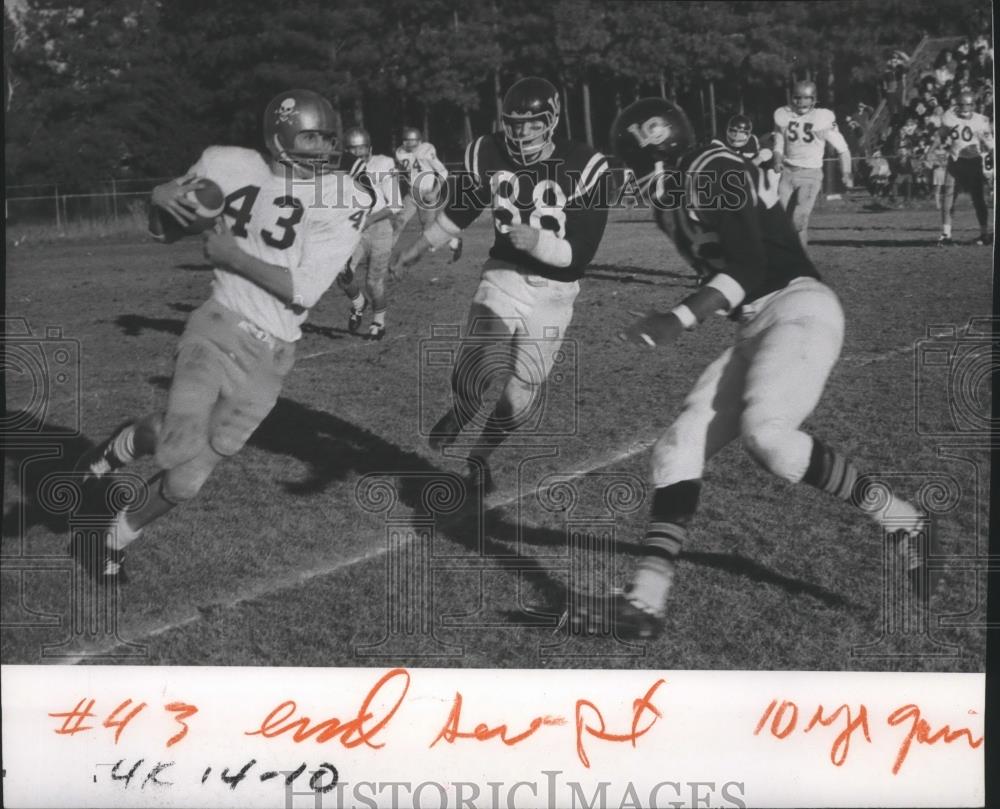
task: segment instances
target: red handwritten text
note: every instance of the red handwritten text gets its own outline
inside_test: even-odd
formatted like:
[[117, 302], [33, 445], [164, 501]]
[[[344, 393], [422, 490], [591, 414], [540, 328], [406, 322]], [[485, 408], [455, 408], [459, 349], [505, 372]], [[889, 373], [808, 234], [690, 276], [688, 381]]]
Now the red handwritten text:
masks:
[[[852, 715], [851, 708], [846, 704], [842, 704], [830, 715], [826, 716], [824, 707], [821, 703], [802, 732], [807, 733], [811, 731], [819, 724], [827, 728], [843, 716], [843, 728], [834, 740], [830, 752], [830, 760], [836, 766], [843, 766], [849, 753], [852, 735], [860, 729], [866, 741], [871, 742], [868, 720], [868, 712], [865, 705], [860, 705], [856, 715]], [[769, 733], [778, 739], [783, 739], [790, 735], [797, 727], [799, 715], [798, 706], [793, 701], [784, 700], [779, 704], [776, 698], [767, 706], [757, 725], [753, 735], [759, 735], [770, 719]]]
[[921, 712], [919, 707], [913, 704], [907, 704], [897, 709], [888, 717], [887, 722], [890, 726], [896, 726], [908, 721], [912, 721], [909, 731], [900, 746], [892, 771], [894, 775], [898, 774], [908, 754], [911, 744], [915, 740], [921, 744], [933, 745], [939, 741], [950, 744], [961, 738], [965, 739], [971, 749], [977, 749], [983, 742], [983, 737], [975, 739], [968, 728], [960, 728], [952, 731], [947, 724], [934, 733], [929, 723], [921, 717]]
[[565, 725], [567, 720], [563, 717], [546, 715], [534, 717], [524, 731], [510, 736], [507, 723], [491, 727], [484, 723], [480, 723], [471, 731], [460, 731], [460, 722], [463, 699], [462, 694], [457, 692], [449, 715], [441, 730], [429, 746], [434, 747], [441, 739], [448, 743], [453, 743], [458, 739], [475, 739], [482, 742], [498, 737], [506, 746], [513, 746], [531, 736], [542, 726], [555, 725]]
[[[291, 732], [293, 741], [298, 743], [314, 737], [316, 742], [326, 742], [339, 736], [341, 744], [346, 748], [353, 748], [363, 744], [376, 749], [383, 747], [385, 743], [375, 743], [374, 738], [390, 721], [402, 703], [410, 685], [410, 676], [406, 669], [398, 668], [390, 671], [378, 680], [366, 696], [355, 716], [345, 721], [335, 716], [312, 725], [309, 716], [294, 718], [297, 708], [296, 702], [289, 700], [281, 703], [265, 718], [257, 730], [247, 731], [244, 735], [259, 735], [270, 738]], [[378, 719], [371, 707], [382, 690], [394, 680], [399, 680], [402, 687], [394, 704]]]
[[[665, 680], [660, 678], [647, 691], [644, 696], [633, 701], [633, 717], [630, 733], [617, 734], [608, 732], [604, 718], [598, 707], [591, 702], [583, 699], [577, 700], [575, 713], [576, 725], [577, 754], [584, 766], [589, 768], [590, 762], [585, 749], [584, 740], [585, 733], [598, 739], [614, 742], [630, 742], [634, 748], [638, 739], [650, 731], [658, 719], [662, 718], [662, 714], [651, 702], [655, 693]], [[592, 719], [600, 723], [596, 726], [589, 724], [584, 715], [589, 710]], [[652, 715], [647, 724], [640, 728], [644, 715], [648, 710]]]

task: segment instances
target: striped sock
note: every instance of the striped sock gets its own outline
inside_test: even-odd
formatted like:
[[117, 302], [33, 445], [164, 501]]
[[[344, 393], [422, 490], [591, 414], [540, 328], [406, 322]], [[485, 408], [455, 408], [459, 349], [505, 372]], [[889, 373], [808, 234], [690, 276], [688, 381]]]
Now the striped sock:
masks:
[[659, 613], [663, 612], [673, 582], [677, 560], [687, 536], [686, 530], [681, 525], [665, 522], [650, 522], [644, 540], [644, 555], [638, 566], [629, 595]]
[[386, 310], [381, 310], [373, 313], [372, 322], [379, 326], [385, 326]]
[[842, 455], [824, 444], [814, 437], [809, 465], [801, 481], [823, 491], [827, 492], [844, 501], [850, 502], [858, 479], [858, 471], [851, 462]]
[[116, 434], [111, 443], [111, 453], [113, 456], [111, 463], [112, 468], [116, 468], [129, 463], [135, 459], [135, 438], [136, 424], [129, 424]]

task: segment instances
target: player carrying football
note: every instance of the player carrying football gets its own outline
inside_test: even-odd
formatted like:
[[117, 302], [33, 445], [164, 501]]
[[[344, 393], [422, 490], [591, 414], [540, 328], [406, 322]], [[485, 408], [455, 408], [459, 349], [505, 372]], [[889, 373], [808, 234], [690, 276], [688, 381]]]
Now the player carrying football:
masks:
[[124, 550], [152, 521], [196, 496], [218, 463], [237, 453], [276, 403], [283, 381], [293, 364], [294, 348], [309, 310], [333, 282], [357, 246], [372, 197], [338, 168], [342, 130], [339, 116], [325, 98], [309, 90], [290, 90], [275, 97], [264, 110], [263, 134], [272, 159], [267, 163], [256, 150], [210, 146], [184, 176], [154, 188], [149, 227], [154, 234], [185, 227], [195, 218], [187, 194], [202, 177], [216, 182], [226, 196], [225, 208], [217, 230], [205, 236], [204, 253], [215, 267], [211, 298], [191, 314], [176, 351], [174, 372], [165, 410], [125, 424], [77, 462], [87, 487], [97, 486], [116, 469], [144, 455], [153, 455], [160, 470], [148, 483], [148, 498], [133, 510], [119, 511], [110, 521], [100, 546], [73, 548], [79, 559], [100, 582], [120, 575]]
[[966, 191], [971, 197], [980, 232], [976, 245], [991, 245], [993, 240], [989, 230], [987, 205], [984, 193], [985, 184], [984, 160], [992, 160], [994, 148], [992, 126], [988, 118], [975, 111], [975, 99], [971, 91], [963, 90], [955, 107], [944, 114], [939, 135], [948, 152], [941, 209], [942, 231], [938, 244], [942, 246], [952, 246], [952, 222], [958, 191]]
[[[631, 168], [653, 202], [658, 223], [687, 261], [712, 275], [707, 283], [668, 313], [651, 312], [619, 336], [641, 346], [665, 346], [716, 311], [728, 312], [738, 323], [735, 343], [706, 368], [684, 401], [683, 410], [654, 447], [651, 461], [652, 503], [642, 559], [628, 592], [616, 595], [615, 614], [620, 634], [648, 638], [660, 632], [678, 558], [687, 538], [687, 527], [696, 514], [705, 463], [737, 437], [755, 460], [773, 474], [791, 483], [803, 482], [854, 504], [859, 474], [849, 460], [822, 441], [802, 431], [799, 426], [817, 405], [827, 378], [838, 357], [845, 327], [838, 298], [820, 279], [779, 202], [773, 171], [764, 172], [722, 145], [692, 150], [693, 132], [683, 110], [660, 98], [636, 101], [620, 114], [611, 133], [615, 152]], [[873, 517], [886, 527], [903, 532], [897, 538], [901, 555], [909, 551], [908, 537], [920, 525], [920, 515], [909, 503], [896, 499]]]
[[[466, 338], [452, 372], [453, 405], [432, 428], [430, 444], [435, 450], [454, 442], [460, 432], [470, 424], [481, 409], [491, 369], [503, 367], [504, 389], [486, 422], [469, 470], [481, 478], [486, 492], [493, 488], [488, 462], [489, 454], [533, 414], [570, 323], [581, 277], [598, 248], [607, 220], [608, 159], [587, 146], [555, 138], [560, 112], [558, 92], [548, 80], [532, 77], [519, 80], [508, 90], [503, 103], [503, 132], [477, 138], [466, 149], [465, 167], [471, 188], [456, 182], [446, 207], [406, 251], [397, 248], [396, 265], [402, 268], [413, 264], [428, 250], [456, 237], [487, 208], [492, 208], [495, 239], [468, 314]], [[497, 348], [506, 360], [497, 363]]]
[[828, 142], [839, 154], [843, 183], [849, 189], [853, 187], [851, 156], [846, 141], [838, 131], [834, 113], [828, 109], [816, 107], [816, 85], [810, 81], [801, 81], [794, 85], [791, 104], [774, 110], [775, 143], [774, 150], [775, 169], [781, 173], [778, 191], [781, 204], [790, 214], [803, 245], [808, 241], [808, 222], [823, 182], [823, 161], [825, 146]]
[[[433, 221], [444, 202], [448, 170], [438, 158], [435, 148], [431, 143], [424, 141], [421, 131], [417, 127], [403, 127], [401, 146], [395, 150], [396, 164], [409, 192], [404, 199], [402, 210], [395, 216], [394, 227], [397, 236], [402, 232], [415, 213], [419, 213], [418, 219], [423, 229]], [[462, 240], [456, 236], [448, 242], [453, 262], [460, 259], [462, 248]]]
[[[364, 128], [354, 127], [345, 133], [345, 148], [354, 161], [349, 174], [371, 192], [375, 200], [357, 248], [346, 271], [337, 279], [352, 303], [348, 321], [348, 331], [354, 335], [360, 328], [365, 307], [370, 303], [374, 312], [366, 340], [382, 340], [386, 332], [386, 279], [394, 236], [393, 217], [401, 208], [401, 195], [393, 160], [385, 155], [373, 155], [370, 136]], [[360, 272], [364, 272], [364, 292], [361, 288]]]

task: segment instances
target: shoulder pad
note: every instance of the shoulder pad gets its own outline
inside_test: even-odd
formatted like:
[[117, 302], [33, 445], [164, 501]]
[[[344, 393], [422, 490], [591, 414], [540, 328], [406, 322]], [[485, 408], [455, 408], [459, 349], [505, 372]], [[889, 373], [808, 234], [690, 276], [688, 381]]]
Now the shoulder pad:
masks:
[[783, 106], [776, 109], [773, 114], [773, 119], [776, 126], [783, 128], [790, 121], [791, 111], [788, 106]]
[[367, 171], [370, 173], [383, 173], [390, 172], [395, 168], [396, 164], [394, 160], [388, 156], [375, 154], [370, 157], [367, 164]]
[[817, 108], [814, 110], [815, 116], [815, 128], [820, 129], [836, 128], [836, 119], [835, 114], [831, 110], [824, 108]]

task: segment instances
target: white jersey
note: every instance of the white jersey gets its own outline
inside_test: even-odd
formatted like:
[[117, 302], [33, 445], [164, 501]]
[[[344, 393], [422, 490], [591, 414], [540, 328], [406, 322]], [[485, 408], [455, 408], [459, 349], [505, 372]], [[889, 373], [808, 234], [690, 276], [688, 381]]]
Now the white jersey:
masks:
[[834, 114], [831, 110], [815, 107], [801, 115], [789, 106], [784, 106], [774, 110], [775, 144], [774, 151], [784, 153], [784, 163], [801, 168], [821, 168], [827, 142], [839, 153], [848, 152], [847, 143], [838, 131]]
[[248, 279], [221, 268], [214, 269], [213, 298], [278, 338], [288, 341], [299, 340], [307, 312], [335, 280], [356, 248], [371, 202], [370, 195], [345, 173], [337, 172], [304, 180], [276, 174], [258, 152], [249, 149], [215, 146], [207, 148], [188, 172], [217, 182], [226, 197], [225, 221], [242, 250], [267, 263], [289, 268], [292, 278], [295, 310]]
[[372, 215], [388, 207], [394, 214], [402, 208], [402, 196], [398, 182], [398, 176], [393, 158], [383, 155], [372, 155], [365, 161], [357, 160], [351, 170], [352, 176], [356, 177], [363, 171], [370, 179], [375, 196], [374, 204], [371, 211]]
[[942, 139], [951, 158], [979, 157], [986, 152], [992, 152], [992, 126], [988, 118], [978, 113], [972, 113], [971, 118], [960, 118], [954, 109], [949, 109], [942, 118]]
[[395, 154], [396, 161], [401, 171], [411, 184], [416, 183], [417, 176], [423, 172], [432, 171], [442, 179], [446, 178], [448, 174], [447, 170], [437, 157], [435, 147], [427, 142], [421, 142], [411, 153], [401, 146], [396, 149]]

